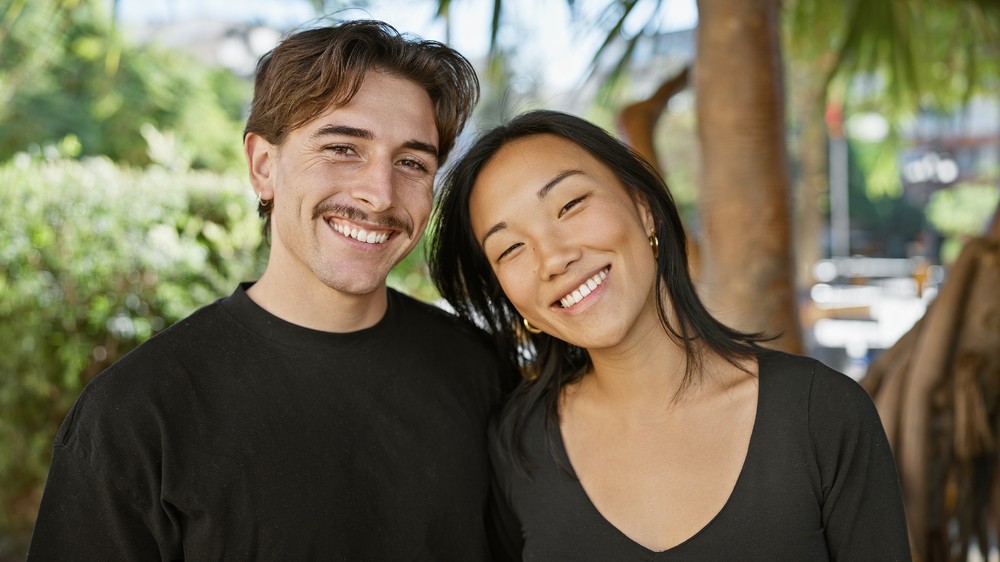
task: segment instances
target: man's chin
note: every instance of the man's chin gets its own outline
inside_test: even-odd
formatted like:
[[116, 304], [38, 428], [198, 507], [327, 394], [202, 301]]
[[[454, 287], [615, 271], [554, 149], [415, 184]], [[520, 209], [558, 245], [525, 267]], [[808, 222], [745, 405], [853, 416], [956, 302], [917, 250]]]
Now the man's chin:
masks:
[[342, 274], [332, 277], [323, 278], [322, 281], [328, 287], [342, 294], [363, 297], [384, 289], [386, 285], [386, 279], [388, 271], [385, 276], [372, 275], [360, 276], [352, 276], [348, 277]]

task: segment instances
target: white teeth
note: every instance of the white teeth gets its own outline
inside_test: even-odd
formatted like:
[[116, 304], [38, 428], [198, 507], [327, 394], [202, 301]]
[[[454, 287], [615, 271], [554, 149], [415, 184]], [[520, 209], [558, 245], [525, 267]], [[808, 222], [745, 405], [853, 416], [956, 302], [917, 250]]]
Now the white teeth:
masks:
[[357, 240], [363, 242], [371, 244], [381, 244], [386, 242], [389, 237], [389, 233], [380, 234], [374, 231], [370, 232], [363, 229], [351, 228], [333, 223], [331, 223], [334, 230], [343, 235]]
[[599, 286], [600, 286], [607, 277], [607, 270], [603, 270], [583, 283], [575, 290], [561, 299], [560, 302], [563, 308], [568, 308], [573, 306], [585, 298]]

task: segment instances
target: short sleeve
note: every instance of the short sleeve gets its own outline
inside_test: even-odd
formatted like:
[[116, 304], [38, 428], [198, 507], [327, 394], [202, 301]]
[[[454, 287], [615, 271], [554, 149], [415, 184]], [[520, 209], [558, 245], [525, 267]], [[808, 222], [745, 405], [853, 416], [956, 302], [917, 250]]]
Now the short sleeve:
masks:
[[105, 479], [97, 477], [92, 473], [86, 460], [70, 449], [56, 445], [53, 458], [27, 556], [27, 561], [98, 560], [155, 560], [161, 558], [157, 542], [148, 528], [140, 511], [133, 506], [129, 499]]
[[815, 370], [810, 391], [809, 427], [822, 482], [822, 517], [827, 544], [833, 560], [862, 560], [903, 561], [911, 559], [907, 530], [898, 476], [891, 450], [875, 406], [863, 388], [852, 379], [819, 363]]

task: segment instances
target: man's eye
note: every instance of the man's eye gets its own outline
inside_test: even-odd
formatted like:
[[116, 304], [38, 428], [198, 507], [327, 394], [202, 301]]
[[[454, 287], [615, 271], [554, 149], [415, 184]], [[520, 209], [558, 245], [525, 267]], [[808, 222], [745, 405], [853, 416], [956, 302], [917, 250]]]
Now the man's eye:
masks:
[[402, 166], [424, 172], [427, 172], [428, 170], [427, 166], [420, 161], [412, 158], [405, 158], [400, 161], [400, 163]]
[[345, 145], [331, 145], [326, 147], [325, 146], [325, 150], [332, 152], [339, 155], [347, 155], [354, 151], [352, 147]]
[[560, 209], [559, 216], [563, 215], [583, 201], [585, 198], [585, 196], [574, 199], [570, 201]]
[[522, 245], [521, 243], [516, 243], [509, 247], [497, 257], [497, 261], [501, 260], [507, 256], [516, 249]]

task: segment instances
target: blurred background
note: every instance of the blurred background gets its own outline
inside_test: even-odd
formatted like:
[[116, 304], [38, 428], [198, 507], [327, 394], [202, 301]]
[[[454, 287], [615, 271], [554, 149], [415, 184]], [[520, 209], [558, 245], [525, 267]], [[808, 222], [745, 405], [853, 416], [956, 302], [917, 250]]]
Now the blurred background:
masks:
[[[267, 255], [242, 157], [242, 134], [256, 61], [286, 33], [335, 19], [381, 18], [403, 31], [450, 43], [476, 64], [484, 96], [455, 154], [479, 131], [527, 109], [552, 108], [583, 115], [622, 137], [659, 168], [684, 215], [696, 283], [711, 310], [733, 326], [777, 334], [776, 347], [812, 355], [862, 381], [876, 400], [898, 457], [917, 560], [997, 559], [997, 439], [1000, 423], [1000, 291], [997, 210], [1000, 193], [1000, 7], [993, 0], [773, 0], [394, 0], [362, 2], [286, 0], [0, 0], [0, 415], [0, 560], [22, 559], [44, 482], [54, 433], [83, 386], [104, 368], [145, 339], [260, 273]], [[390, 277], [390, 284], [429, 302], [438, 299], [425, 274], [422, 250], [414, 252]], [[921, 453], [904, 463], [902, 449]]]

